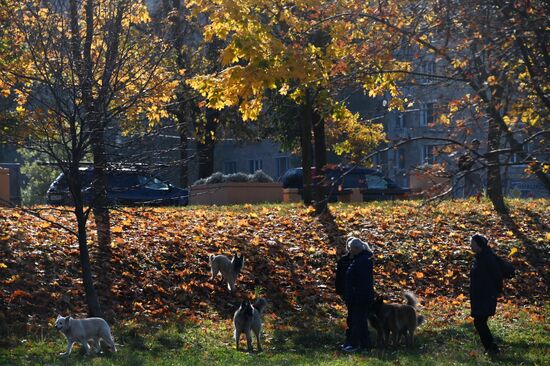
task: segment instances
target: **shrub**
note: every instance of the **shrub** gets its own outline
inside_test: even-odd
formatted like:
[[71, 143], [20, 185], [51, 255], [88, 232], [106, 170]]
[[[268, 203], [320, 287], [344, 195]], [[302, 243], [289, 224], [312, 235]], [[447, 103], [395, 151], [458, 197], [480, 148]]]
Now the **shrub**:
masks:
[[231, 182], [249, 182], [251, 178], [250, 175], [242, 172], [238, 172], [238, 173], [231, 174], [224, 176], [226, 177], [226, 181]]
[[191, 185], [194, 186], [199, 185], [206, 184], [206, 179], [202, 178], [197, 180]]
[[195, 186], [205, 184], [213, 184], [227, 182], [248, 182], [265, 183], [269, 183], [274, 182], [272, 178], [264, 172], [259, 170], [252, 174], [248, 174], [241, 172], [225, 175], [220, 172], [214, 172], [211, 176], [207, 178], [203, 178], [196, 181], [191, 185]]
[[220, 172], [214, 172], [210, 177], [206, 178], [206, 184], [212, 184], [221, 183], [225, 182], [225, 176]]
[[257, 170], [252, 176], [250, 181], [254, 182], [263, 183], [269, 183], [273, 182], [273, 179], [271, 177], [261, 170]]

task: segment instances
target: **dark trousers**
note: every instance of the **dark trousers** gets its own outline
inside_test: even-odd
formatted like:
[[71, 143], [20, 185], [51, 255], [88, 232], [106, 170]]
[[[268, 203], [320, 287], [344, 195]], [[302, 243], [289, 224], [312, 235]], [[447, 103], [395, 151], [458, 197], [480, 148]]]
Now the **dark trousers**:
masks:
[[370, 342], [367, 319], [368, 313], [368, 305], [359, 303], [357, 304], [348, 304], [348, 315], [347, 319], [348, 329], [346, 333], [346, 344], [356, 347], [371, 347]]
[[493, 337], [487, 324], [488, 317], [474, 317], [474, 325], [480, 337], [482, 343], [485, 349], [488, 350], [494, 349], [496, 346]]

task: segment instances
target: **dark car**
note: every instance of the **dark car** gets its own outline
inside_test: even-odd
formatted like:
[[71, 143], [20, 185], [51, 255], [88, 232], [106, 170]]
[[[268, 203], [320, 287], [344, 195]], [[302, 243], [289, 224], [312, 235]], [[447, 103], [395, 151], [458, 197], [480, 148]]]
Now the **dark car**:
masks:
[[[339, 193], [348, 192], [353, 188], [359, 188], [363, 196], [363, 200], [384, 200], [400, 198], [404, 198], [410, 191], [409, 189], [400, 187], [390, 179], [386, 177], [379, 170], [360, 167], [352, 167], [350, 168], [337, 168], [327, 169], [324, 173], [324, 185], [328, 187], [329, 191], [329, 201], [335, 201]], [[281, 178], [283, 188], [303, 188], [303, 172], [302, 168], [291, 168]], [[312, 167], [312, 175], [316, 174], [315, 169]]]
[[[176, 187], [159, 179], [149, 174], [130, 170], [107, 170], [107, 199], [109, 204], [130, 205], [188, 205], [188, 190]], [[67, 179], [62, 172], [50, 186], [47, 192], [47, 203], [58, 205], [71, 204], [72, 200], [69, 192]], [[90, 204], [93, 200], [95, 195], [92, 188], [93, 170], [89, 168], [81, 170], [82, 189], [83, 199], [86, 204]]]

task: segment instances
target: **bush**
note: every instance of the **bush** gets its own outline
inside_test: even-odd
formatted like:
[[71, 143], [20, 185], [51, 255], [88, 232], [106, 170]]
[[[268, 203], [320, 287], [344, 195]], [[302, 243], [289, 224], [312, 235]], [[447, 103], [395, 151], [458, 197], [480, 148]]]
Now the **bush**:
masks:
[[60, 173], [59, 168], [55, 166], [38, 164], [42, 161], [46, 161], [50, 158], [44, 154], [30, 150], [22, 149], [17, 149], [23, 160], [23, 164], [21, 166], [21, 173], [23, 177], [21, 193], [23, 205], [42, 204], [46, 202], [46, 193], [50, 185]]
[[261, 170], [257, 170], [251, 177], [250, 181], [252, 182], [263, 183], [269, 183], [273, 182], [273, 179], [268, 175]]
[[206, 178], [205, 184], [212, 184], [221, 183], [225, 182], [225, 176], [220, 172], [214, 172], [210, 177]]
[[248, 174], [241, 172], [225, 175], [220, 172], [214, 172], [211, 176], [207, 178], [203, 178], [196, 181], [191, 185], [194, 186], [205, 184], [214, 184], [228, 182], [242, 182], [269, 183], [274, 182], [272, 178], [264, 172], [259, 170], [252, 174]]
[[192, 184], [192, 186], [200, 185], [205, 184], [206, 184], [206, 179], [202, 178], [200, 179], [199, 179]]
[[249, 182], [251, 178], [250, 179], [250, 175], [242, 172], [239, 172], [237, 173], [226, 175], [226, 181], [231, 182]]

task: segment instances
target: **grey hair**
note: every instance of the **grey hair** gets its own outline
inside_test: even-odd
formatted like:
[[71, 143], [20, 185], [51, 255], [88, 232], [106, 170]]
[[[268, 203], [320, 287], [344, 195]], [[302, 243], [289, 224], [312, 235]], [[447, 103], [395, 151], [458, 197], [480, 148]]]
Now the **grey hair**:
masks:
[[352, 248], [354, 248], [362, 250], [366, 250], [372, 253], [372, 251], [369, 245], [360, 239], [359, 239], [355, 237], [351, 237], [347, 240], [346, 244], [348, 251]]

